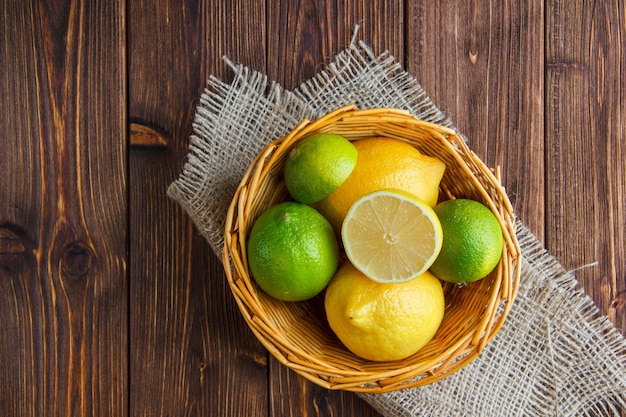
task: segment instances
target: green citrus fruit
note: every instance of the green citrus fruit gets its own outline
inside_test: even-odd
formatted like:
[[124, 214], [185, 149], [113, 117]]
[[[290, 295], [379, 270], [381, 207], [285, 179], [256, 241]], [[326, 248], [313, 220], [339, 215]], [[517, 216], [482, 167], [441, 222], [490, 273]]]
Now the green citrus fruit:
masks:
[[443, 241], [441, 251], [430, 269], [432, 273], [442, 280], [454, 283], [466, 283], [476, 281], [485, 277], [495, 268], [501, 258], [503, 247], [503, 238], [501, 226], [494, 214], [485, 206], [477, 201], [466, 199], [456, 199], [443, 202], [433, 208], [439, 219], [443, 232]]
[[294, 144], [288, 154], [284, 170], [285, 183], [289, 192], [296, 201], [306, 204], [317, 202], [330, 194], [342, 184], [354, 169], [357, 158], [357, 150], [351, 142], [339, 135], [328, 133], [317, 133], [306, 137]]
[[321, 214], [309, 206], [295, 202], [284, 202], [271, 207], [256, 220], [251, 230], [247, 245], [248, 259], [251, 274], [259, 286], [272, 297], [285, 301], [298, 301], [312, 298], [325, 288], [338, 267], [338, 244], [332, 227]]
[[441, 283], [434, 275], [427, 271], [413, 279], [402, 283], [378, 283], [370, 279], [354, 267], [350, 262], [346, 262], [339, 269], [327, 288], [325, 296], [325, 309], [330, 327], [345, 346], [356, 355], [369, 360], [380, 361], [401, 360], [415, 353], [430, 341], [440, 326], [444, 315], [445, 305], [444, 294]]

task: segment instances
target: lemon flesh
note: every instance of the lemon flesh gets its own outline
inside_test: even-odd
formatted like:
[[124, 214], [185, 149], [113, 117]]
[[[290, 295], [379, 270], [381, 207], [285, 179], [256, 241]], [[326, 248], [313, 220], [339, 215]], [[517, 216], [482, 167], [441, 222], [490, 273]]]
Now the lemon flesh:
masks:
[[353, 171], [357, 160], [357, 150], [351, 142], [339, 135], [327, 133], [317, 133], [308, 136], [295, 143], [288, 154], [284, 169], [285, 182], [289, 192], [296, 201], [306, 204], [314, 203], [326, 197], [339, 187]]
[[383, 284], [372, 281], [355, 268], [350, 262], [346, 262], [338, 271], [326, 290], [325, 299], [325, 309], [330, 327], [344, 345], [353, 353], [361, 358], [377, 361], [390, 361], [404, 359], [420, 350], [434, 337], [443, 319], [445, 307], [444, 293], [440, 281], [427, 271], [413, 280], [404, 283], [390, 284]]
[[326, 287], [338, 267], [338, 244], [332, 227], [322, 215], [309, 206], [295, 202], [284, 202], [271, 207], [256, 220], [251, 230], [247, 245], [248, 263], [252, 277], [265, 292], [274, 298], [285, 301], [300, 301], [314, 297]]
[[358, 199], [349, 210], [342, 226], [341, 235], [346, 255], [356, 268], [373, 280], [382, 283], [403, 282], [413, 279], [427, 270], [437, 258], [443, 241], [443, 232], [437, 216], [431, 207], [411, 194], [400, 190], [389, 189], [376, 191]]
[[454, 283], [467, 283], [479, 280], [487, 276], [497, 265], [501, 257], [504, 243], [500, 224], [491, 210], [479, 202], [467, 199], [455, 199], [440, 203], [434, 209], [440, 221], [443, 232], [443, 241], [441, 250], [430, 271], [442, 280]]

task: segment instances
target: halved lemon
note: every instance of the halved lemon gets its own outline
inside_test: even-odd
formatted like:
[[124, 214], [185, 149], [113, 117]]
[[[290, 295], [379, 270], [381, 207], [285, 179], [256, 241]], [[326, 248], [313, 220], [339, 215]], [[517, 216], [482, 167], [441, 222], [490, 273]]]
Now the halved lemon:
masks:
[[386, 189], [370, 193], [357, 200], [350, 208], [342, 225], [341, 235], [346, 255], [355, 267], [372, 280], [382, 283], [406, 282], [424, 273], [433, 263], [441, 250], [443, 238], [442, 228], [437, 216], [431, 207], [412, 194], [404, 191], [393, 189]]

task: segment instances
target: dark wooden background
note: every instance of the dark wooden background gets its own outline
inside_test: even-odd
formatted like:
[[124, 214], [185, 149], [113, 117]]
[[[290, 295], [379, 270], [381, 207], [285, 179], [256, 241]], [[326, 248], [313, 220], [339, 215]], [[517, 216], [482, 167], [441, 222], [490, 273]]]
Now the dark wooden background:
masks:
[[625, 6], [623, 1], [522, 0], [458, 1], [187, 0], [39, 1], [5, 0], [0, 3], [0, 411], [4, 416], [374, 416], [378, 414], [354, 394], [321, 390], [278, 364], [256, 340], [238, 314], [219, 262], [183, 211], [164, 195], [167, 187], [181, 171], [195, 107], [209, 74], [228, 80], [231, 75], [221, 56], [268, 74], [269, 78], [290, 89], [309, 78], [349, 43], [355, 25], [360, 25], [358, 36], [379, 52], [389, 50], [468, 137], [472, 148], [490, 166], [501, 165], [504, 182], [518, 215], [567, 269], [575, 269], [581, 285], [622, 333], [626, 333], [625, 222], [626, 203], [625, 94]]

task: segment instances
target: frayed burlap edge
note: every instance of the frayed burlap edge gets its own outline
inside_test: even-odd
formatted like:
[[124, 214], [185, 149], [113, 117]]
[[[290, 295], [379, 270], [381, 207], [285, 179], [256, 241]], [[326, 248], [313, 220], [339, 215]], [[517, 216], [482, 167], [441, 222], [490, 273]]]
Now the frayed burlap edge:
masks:
[[532, 233], [518, 221], [517, 235], [522, 251], [522, 271], [520, 285], [515, 301], [500, 332], [473, 362], [451, 376], [428, 386], [383, 394], [361, 396], [384, 416], [461, 416], [465, 417], [510, 416], [617, 416], [626, 408], [626, 343], [623, 336], [605, 317], [601, 316], [593, 301], [578, 286], [574, 275], [563, 268], [542, 246]]
[[312, 110], [290, 92], [269, 81], [264, 75], [227, 61], [234, 71], [234, 79], [230, 85], [211, 77], [197, 107], [187, 157], [181, 176], [168, 187], [168, 196], [177, 201], [191, 217], [199, 231], [208, 241], [214, 252], [219, 256], [223, 246], [223, 231], [226, 212], [238, 184], [248, 166], [254, 157], [270, 140], [283, 136], [302, 119], [312, 117]]
[[268, 80], [266, 76], [225, 59], [234, 72], [234, 80], [229, 85], [214, 77], [209, 79], [196, 110], [187, 158], [181, 175], [168, 187], [168, 196], [177, 201], [191, 217], [199, 231], [208, 241], [216, 254], [220, 254], [223, 246], [223, 231], [225, 215], [235, 190], [246, 169], [254, 157], [269, 141], [285, 135], [299, 122], [305, 118], [314, 119], [345, 105], [354, 104], [361, 109], [387, 107], [408, 110], [420, 119], [454, 128], [452, 122], [433, 104], [417, 81], [400, 66], [388, 52], [377, 55], [366, 45], [353, 39], [348, 47], [336, 56], [326, 69], [291, 92]]

